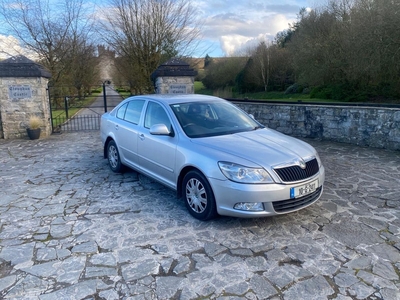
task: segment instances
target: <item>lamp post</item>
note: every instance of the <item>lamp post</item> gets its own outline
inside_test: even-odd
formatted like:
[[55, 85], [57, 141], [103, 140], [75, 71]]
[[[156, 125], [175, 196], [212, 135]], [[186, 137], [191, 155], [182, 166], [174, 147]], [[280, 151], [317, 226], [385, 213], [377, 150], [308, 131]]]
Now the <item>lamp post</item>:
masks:
[[107, 110], [107, 105], [106, 90], [106, 84], [111, 84], [111, 81], [110, 80], [106, 80], [102, 82], [103, 92], [104, 107], [104, 111], [106, 114]]

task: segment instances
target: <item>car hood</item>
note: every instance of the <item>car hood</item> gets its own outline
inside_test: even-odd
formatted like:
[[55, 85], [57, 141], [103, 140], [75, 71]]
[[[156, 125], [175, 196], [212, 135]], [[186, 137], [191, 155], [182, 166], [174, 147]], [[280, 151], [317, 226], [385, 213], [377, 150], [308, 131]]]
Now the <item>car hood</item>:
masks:
[[192, 142], [199, 145], [214, 149], [221, 152], [242, 158], [268, 169], [275, 166], [290, 162], [297, 161], [301, 158], [305, 159], [315, 155], [315, 149], [306, 143], [299, 140], [280, 133], [274, 130], [264, 128], [258, 130], [233, 134], [221, 136], [193, 139]]

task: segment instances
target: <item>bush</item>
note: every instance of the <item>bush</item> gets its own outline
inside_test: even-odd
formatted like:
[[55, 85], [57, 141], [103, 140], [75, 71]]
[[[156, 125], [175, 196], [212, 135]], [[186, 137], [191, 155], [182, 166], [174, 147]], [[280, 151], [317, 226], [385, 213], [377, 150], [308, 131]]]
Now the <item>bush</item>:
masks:
[[324, 86], [317, 86], [312, 89], [310, 93], [310, 98], [328, 99], [331, 99], [331, 91], [328, 87]]
[[294, 84], [290, 86], [285, 90], [285, 94], [293, 94], [302, 93], [304, 89], [304, 87], [303, 86], [296, 83], [294, 83]]
[[340, 84], [336, 85], [330, 85], [318, 86], [313, 88], [310, 93], [310, 98], [329, 99], [333, 100], [346, 101], [352, 101], [351, 98], [352, 94], [354, 97], [354, 92], [351, 86], [346, 84]]

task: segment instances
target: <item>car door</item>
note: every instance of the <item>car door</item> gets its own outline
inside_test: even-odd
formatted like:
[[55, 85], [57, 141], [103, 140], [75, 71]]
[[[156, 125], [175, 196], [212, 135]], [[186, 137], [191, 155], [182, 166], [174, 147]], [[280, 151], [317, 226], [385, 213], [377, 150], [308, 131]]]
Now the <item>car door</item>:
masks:
[[161, 181], [165, 184], [173, 188], [176, 188], [175, 171], [175, 160], [177, 140], [177, 136], [157, 135], [150, 134], [150, 126], [157, 124], [162, 124], [166, 125], [168, 129], [172, 130], [171, 121], [165, 109], [158, 102], [149, 101], [145, 111], [143, 126], [138, 134], [138, 160], [141, 168], [149, 175]]
[[121, 153], [120, 153], [124, 162], [129, 165], [137, 165], [137, 152], [138, 132], [138, 128], [142, 111], [145, 101], [146, 100], [132, 100], [118, 110], [116, 116], [118, 121], [115, 125], [115, 130], [117, 139], [116, 141], [118, 146]]

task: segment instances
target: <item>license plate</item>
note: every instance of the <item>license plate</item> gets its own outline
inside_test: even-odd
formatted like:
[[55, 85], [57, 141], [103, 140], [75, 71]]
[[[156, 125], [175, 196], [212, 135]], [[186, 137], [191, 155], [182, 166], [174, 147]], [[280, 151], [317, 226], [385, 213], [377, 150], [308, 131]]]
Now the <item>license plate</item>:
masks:
[[318, 180], [315, 180], [315, 181], [296, 187], [291, 188], [290, 191], [290, 198], [295, 198], [304, 196], [311, 193], [315, 192], [318, 187]]

